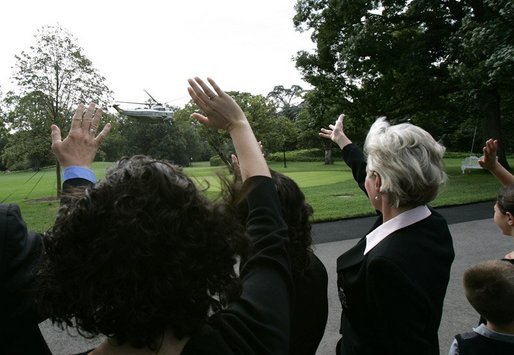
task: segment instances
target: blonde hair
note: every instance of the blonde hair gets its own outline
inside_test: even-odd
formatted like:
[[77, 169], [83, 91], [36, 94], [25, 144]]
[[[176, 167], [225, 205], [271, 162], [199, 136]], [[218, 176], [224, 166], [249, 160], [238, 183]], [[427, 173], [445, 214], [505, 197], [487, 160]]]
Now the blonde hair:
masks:
[[364, 150], [367, 155], [367, 171], [375, 171], [380, 175], [382, 184], [379, 192], [387, 194], [391, 205], [395, 207], [416, 206], [426, 204], [435, 199], [441, 186], [446, 182], [447, 176], [444, 170], [443, 157], [445, 148], [432, 137], [429, 133], [417, 126], [407, 123], [400, 124], [391, 126], [383, 117], [379, 117], [371, 127], [365, 141]]

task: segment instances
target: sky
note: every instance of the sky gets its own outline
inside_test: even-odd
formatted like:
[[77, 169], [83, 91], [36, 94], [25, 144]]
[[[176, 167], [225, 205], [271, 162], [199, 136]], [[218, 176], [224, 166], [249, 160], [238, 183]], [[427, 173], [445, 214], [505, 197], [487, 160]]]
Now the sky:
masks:
[[212, 77], [225, 90], [242, 91], [265, 95], [277, 85], [310, 87], [302, 80], [300, 72], [295, 68], [293, 57], [300, 50], [313, 51], [314, 45], [308, 33], [295, 32], [293, 21], [295, 0], [123, 0], [91, 0], [85, 1], [63, 0], [18, 0], [0, 2], [0, 11], [2, 18], [0, 25], [1, 41], [0, 62], [0, 88], [4, 95], [12, 86], [10, 78], [15, 60], [14, 56], [28, 50], [34, 43], [37, 29], [47, 25], [59, 25], [76, 37], [84, 55], [91, 60], [98, 73], [105, 77], [107, 86], [114, 91], [113, 99], [121, 101], [147, 101], [145, 89], [160, 102], [182, 107], [189, 99], [187, 92], [187, 79], [196, 76], [203, 78]]

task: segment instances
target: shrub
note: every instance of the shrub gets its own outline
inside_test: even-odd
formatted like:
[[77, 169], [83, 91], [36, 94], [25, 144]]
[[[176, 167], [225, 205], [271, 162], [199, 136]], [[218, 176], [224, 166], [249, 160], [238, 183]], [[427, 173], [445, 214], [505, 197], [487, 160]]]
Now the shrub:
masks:
[[[324, 159], [324, 150], [316, 148], [312, 148], [310, 149], [303, 149], [292, 151], [286, 152], [286, 161], [302, 161], [306, 162], [323, 161]], [[270, 161], [283, 161], [283, 152], [276, 152], [268, 155], [266, 158]]]
[[213, 155], [209, 160], [210, 166], [220, 166], [224, 165], [224, 163], [222, 159], [217, 155]]

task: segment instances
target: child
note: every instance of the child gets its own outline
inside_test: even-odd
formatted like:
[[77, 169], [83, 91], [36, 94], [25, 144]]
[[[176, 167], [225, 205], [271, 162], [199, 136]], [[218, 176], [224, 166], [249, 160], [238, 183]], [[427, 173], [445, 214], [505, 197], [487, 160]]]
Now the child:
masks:
[[[494, 220], [505, 236], [506, 235], [514, 236], [513, 220], [514, 208], [514, 176], [499, 163], [496, 159], [498, 142], [497, 140], [489, 139], [483, 149], [484, 154], [478, 163], [484, 168], [487, 169], [501, 182], [503, 186], [500, 190], [497, 197], [497, 201], [494, 207], [495, 214], [494, 216]], [[504, 257], [508, 259], [514, 259], [514, 250]]]
[[506, 354], [514, 355], [514, 260], [503, 259], [482, 262], [466, 270], [464, 274], [464, 286], [467, 299], [476, 311], [487, 321], [472, 330], [474, 331], [456, 335], [455, 339], [450, 348], [449, 355], [481, 355], [492, 354], [499, 355]]

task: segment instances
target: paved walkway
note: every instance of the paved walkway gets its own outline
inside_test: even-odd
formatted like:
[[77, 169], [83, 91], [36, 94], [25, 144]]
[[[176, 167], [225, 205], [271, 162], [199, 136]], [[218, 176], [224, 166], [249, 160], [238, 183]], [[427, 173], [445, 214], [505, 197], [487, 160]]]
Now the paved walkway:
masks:
[[[478, 316], [467, 302], [462, 287], [462, 274], [467, 267], [482, 260], [501, 258], [514, 248], [511, 238], [502, 236], [492, 219], [493, 211], [493, 201], [456, 207], [438, 209], [448, 220], [454, 241], [456, 256], [452, 269], [450, 282], [445, 302], [443, 316], [439, 332], [441, 354], [446, 354], [454, 335], [460, 332], [467, 331], [477, 324]], [[336, 291], [336, 282], [335, 261], [338, 256], [356, 243], [356, 238], [363, 236], [371, 225], [374, 218], [358, 218], [340, 221], [313, 225], [313, 237], [315, 241], [314, 250], [323, 262], [329, 274], [329, 317], [324, 337], [316, 355], [332, 355], [339, 336], [338, 332], [340, 313], [340, 306]], [[98, 339], [86, 341], [80, 336], [72, 336], [53, 327], [48, 321], [40, 325], [42, 330], [54, 354], [69, 354], [90, 349], [98, 343]]]

